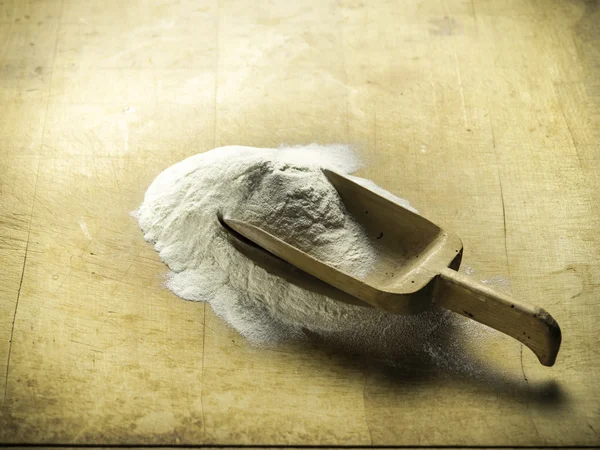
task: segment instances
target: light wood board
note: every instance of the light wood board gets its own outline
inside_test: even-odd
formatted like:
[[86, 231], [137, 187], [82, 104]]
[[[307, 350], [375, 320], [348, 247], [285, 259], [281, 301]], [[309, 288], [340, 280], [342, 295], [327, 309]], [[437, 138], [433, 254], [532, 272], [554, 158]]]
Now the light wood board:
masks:
[[[491, 1], [229, 0], [0, 0], [0, 414], [0, 442], [52, 444], [273, 445], [535, 446], [600, 444], [600, 310], [600, 10], [597, 1]], [[460, 235], [466, 247], [462, 267], [478, 280], [509, 279], [508, 292], [550, 311], [563, 328], [563, 347], [554, 368], [545, 368], [515, 341], [502, 339], [483, 345], [474, 337], [462, 343], [503, 377], [436, 375], [426, 367], [416, 375], [389, 369], [319, 346], [285, 345], [272, 349], [252, 348], [203, 304], [182, 301], [161, 287], [166, 270], [129, 215], [156, 174], [183, 158], [224, 144], [239, 144], [265, 147], [314, 142], [352, 143], [368, 163], [359, 173], [412, 202], [425, 216]]]

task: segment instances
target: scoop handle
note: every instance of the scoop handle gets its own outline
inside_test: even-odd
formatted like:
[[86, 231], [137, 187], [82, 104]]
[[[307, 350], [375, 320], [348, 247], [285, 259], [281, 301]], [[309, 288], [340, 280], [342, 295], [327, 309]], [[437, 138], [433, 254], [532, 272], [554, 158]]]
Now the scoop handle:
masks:
[[443, 307], [502, 332], [518, 340], [531, 349], [543, 365], [552, 366], [555, 362], [561, 343], [561, 331], [559, 326], [552, 316], [543, 309], [514, 299], [508, 295], [497, 291], [449, 268], [444, 268], [436, 279], [434, 290], [434, 302]]

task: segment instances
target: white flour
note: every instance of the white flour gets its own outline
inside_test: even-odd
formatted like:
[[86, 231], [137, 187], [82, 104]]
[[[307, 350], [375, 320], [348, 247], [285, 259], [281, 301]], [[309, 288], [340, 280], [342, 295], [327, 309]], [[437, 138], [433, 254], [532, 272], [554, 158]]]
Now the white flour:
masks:
[[[322, 146], [314, 145], [275, 149], [262, 149], [234, 146], [220, 148], [188, 158], [162, 172], [150, 186], [136, 216], [147, 240], [153, 243], [161, 258], [171, 269], [166, 286], [183, 299], [209, 302], [214, 312], [254, 344], [269, 344], [283, 340], [309, 338], [400, 365], [417, 354], [432, 358], [446, 367], [453, 364], [466, 366], [468, 357], [453, 343], [449, 348], [446, 342], [453, 334], [464, 331], [465, 320], [447, 311], [434, 308], [416, 316], [396, 316], [374, 309], [346, 304], [299, 286], [269, 272], [249, 258], [232, 243], [232, 237], [218, 221], [218, 214], [248, 221], [261, 226], [282, 239], [292, 241], [305, 250], [359, 276], [363, 275], [377, 258], [377, 252], [361, 228], [347, 213], [336, 192], [321, 171], [324, 167], [347, 174], [356, 170], [360, 163], [345, 145]], [[367, 180], [354, 178], [363, 184], [409, 207], [408, 203], [383, 190]]]

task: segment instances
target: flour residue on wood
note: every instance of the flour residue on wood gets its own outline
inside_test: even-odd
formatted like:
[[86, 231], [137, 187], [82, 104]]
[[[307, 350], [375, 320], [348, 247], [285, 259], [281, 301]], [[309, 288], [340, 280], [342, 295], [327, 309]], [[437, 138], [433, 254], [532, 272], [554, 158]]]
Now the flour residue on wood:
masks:
[[[323, 342], [398, 364], [408, 354], [431, 354], [433, 348], [444, 348], [440, 331], [463, 326], [465, 320], [447, 311], [434, 308], [415, 316], [398, 316], [371, 308], [343, 303], [319, 292], [292, 283], [257, 264], [232, 244], [232, 237], [218, 220], [220, 214], [253, 223], [321, 259], [357, 277], [362, 277], [377, 260], [377, 247], [361, 227], [347, 212], [335, 189], [321, 171], [325, 168], [349, 175], [360, 167], [359, 160], [346, 145], [313, 145], [268, 149], [235, 146], [219, 148], [186, 159], [165, 170], [151, 184], [140, 207], [135, 214], [146, 239], [153, 244], [170, 270], [166, 286], [177, 295], [188, 300], [209, 302], [215, 313], [254, 344], [260, 345], [316, 337]], [[411, 209], [410, 204], [365, 179], [352, 177], [363, 185]], [[467, 362], [452, 358], [459, 365]]]

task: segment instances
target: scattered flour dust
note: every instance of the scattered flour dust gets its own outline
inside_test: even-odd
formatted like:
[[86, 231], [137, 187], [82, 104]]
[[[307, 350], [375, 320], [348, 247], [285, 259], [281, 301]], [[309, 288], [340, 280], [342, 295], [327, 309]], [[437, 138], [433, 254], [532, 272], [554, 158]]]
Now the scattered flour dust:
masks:
[[[218, 214], [241, 219], [260, 226], [284, 240], [293, 242], [304, 250], [360, 277], [377, 260], [377, 252], [360, 227], [347, 213], [336, 191], [321, 171], [324, 167], [348, 175], [360, 167], [359, 160], [346, 145], [313, 145], [269, 149], [235, 146], [223, 147], [187, 158], [162, 172], [150, 186], [139, 209], [134, 213], [147, 241], [152, 242], [170, 271], [166, 286], [180, 297], [188, 300], [209, 302], [214, 312], [255, 345], [271, 344], [287, 340], [314, 339], [332, 346], [399, 365], [416, 358], [429, 360], [438, 366], [472, 372], [480, 370], [469, 358], [467, 350], [460, 348], [461, 334], [474, 334], [478, 340], [486, 334], [486, 328], [445, 310], [434, 308], [415, 316], [394, 315], [371, 308], [346, 304], [288, 282], [257, 265], [232, 245], [231, 236], [218, 221]], [[410, 208], [408, 202], [393, 195], [368, 180], [352, 177], [359, 183]]]

